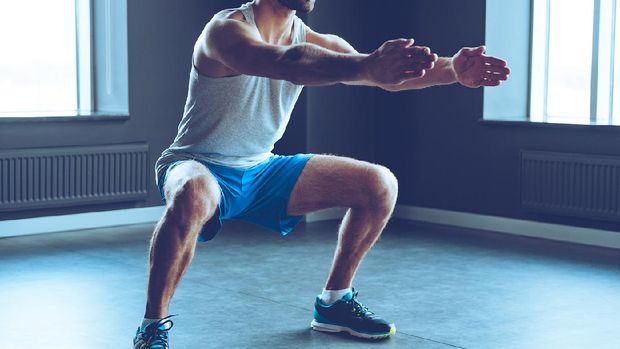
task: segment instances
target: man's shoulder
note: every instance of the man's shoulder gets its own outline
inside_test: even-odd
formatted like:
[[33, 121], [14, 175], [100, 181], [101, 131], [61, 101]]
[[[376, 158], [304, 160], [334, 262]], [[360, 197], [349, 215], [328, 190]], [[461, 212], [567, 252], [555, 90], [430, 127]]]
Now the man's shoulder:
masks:
[[242, 22], [247, 23], [247, 21], [240, 8], [233, 8], [227, 9], [222, 10], [214, 15], [208, 23], [215, 22], [220, 22], [230, 20], [238, 21]]
[[[222, 63], [220, 56], [215, 52], [217, 45], [221, 45], [225, 46], [232, 41], [231, 37], [243, 37], [243, 35], [259, 35], [252, 26], [250, 26], [240, 8], [232, 8], [223, 10], [215, 14], [212, 18], [206, 25], [203, 31], [197, 40], [194, 49], [194, 64], [202, 74], [214, 77], [236, 75], [237, 73]], [[242, 36], [234, 36], [233, 33], [242, 33]]]
[[216, 40], [221, 40], [228, 41], [230, 32], [243, 33], [253, 35], [258, 35], [256, 28], [249, 23], [240, 8], [229, 9], [223, 10], [215, 14], [205, 26], [203, 34], [205, 39], [220, 38]]

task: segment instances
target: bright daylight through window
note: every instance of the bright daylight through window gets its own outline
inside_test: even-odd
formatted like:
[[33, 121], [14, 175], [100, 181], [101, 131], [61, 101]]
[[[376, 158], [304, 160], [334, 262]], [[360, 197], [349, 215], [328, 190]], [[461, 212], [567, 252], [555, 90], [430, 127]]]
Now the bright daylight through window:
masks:
[[[33, 116], [60, 116], [75, 115], [80, 109], [79, 63], [81, 58], [78, 54], [78, 17], [80, 0], [0, 0], [0, 45], [2, 52], [0, 56], [0, 117]], [[84, 93], [90, 94], [90, 80]]]
[[530, 120], [541, 122], [585, 124], [607, 124], [620, 125], [620, 30], [616, 20], [620, 17], [620, 8], [617, 0], [533, 0], [533, 22], [530, 101]]

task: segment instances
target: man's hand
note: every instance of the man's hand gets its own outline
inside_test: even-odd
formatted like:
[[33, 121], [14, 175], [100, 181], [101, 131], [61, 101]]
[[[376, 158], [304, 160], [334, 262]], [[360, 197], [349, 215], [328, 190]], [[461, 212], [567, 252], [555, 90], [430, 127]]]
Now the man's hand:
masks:
[[477, 88], [483, 86], [498, 86], [503, 81], [507, 80], [510, 70], [507, 66], [507, 62], [498, 58], [484, 55], [486, 48], [483, 46], [475, 48], [462, 48], [453, 58], [452, 62], [457, 81], [464, 86], [472, 88]]
[[432, 69], [438, 58], [437, 55], [432, 53], [428, 47], [413, 46], [414, 39], [398, 39], [385, 42], [381, 47], [365, 58], [363, 62], [364, 68], [364, 74], [367, 80], [377, 84], [387, 84], [398, 85], [409, 79], [419, 78], [425, 75], [426, 69]]

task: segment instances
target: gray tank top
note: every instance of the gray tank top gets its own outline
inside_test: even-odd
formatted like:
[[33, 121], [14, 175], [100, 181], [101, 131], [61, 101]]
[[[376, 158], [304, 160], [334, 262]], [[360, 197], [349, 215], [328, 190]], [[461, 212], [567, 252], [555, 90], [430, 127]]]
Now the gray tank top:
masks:
[[[182, 119], [178, 127], [178, 132], [173, 142], [162, 154], [156, 163], [156, 181], [168, 164], [176, 160], [189, 159], [203, 160], [222, 165], [233, 167], [251, 167], [270, 157], [274, 145], [282, 136], [288, 123], [291, 113], [303, 87], [284, 80], [275, 80], [263, 77], [244, 75], [219, 78], [212, 78], [201, 74], [192, 63], [189, 81], [188, 94]], [[304, 42], [306, 34], [305, 26], [299, 17], [294, 17], [292, 44]], [[255, 25], [252, 1], [239, 7], [249, 24]]]

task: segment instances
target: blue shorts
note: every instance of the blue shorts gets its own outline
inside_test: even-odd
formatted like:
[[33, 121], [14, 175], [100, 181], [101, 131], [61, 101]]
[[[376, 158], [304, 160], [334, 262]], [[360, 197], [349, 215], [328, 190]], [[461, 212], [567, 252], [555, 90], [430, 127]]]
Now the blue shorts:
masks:
[[[204, 164], [217, 180], [221, 190], [221, 198], [218, 207], [219, 218], [214, 217], [204, 225], [198, 237], [198, 241], [207, 241], [213, 239], [221, 228], [222, 221], [234, 219], [249, 222], [278, 232], [282, 235], [289, 234], [304, 216], [287, 216], [287, 207], [290, 195], [296, 182], [307, 162], [314, 154], [300, 154], [292, 156], [273, 155], [266, 160], [250, 168], [236, 168], [219, 165], [204, 161], [194, 160]], [[158, 188], [165, 205], [165, 199], [163, 188], [167, 174], [175, 166], [186, 160], [178, 160], [169, 164], [157, 182]]]

